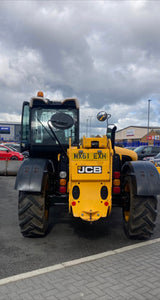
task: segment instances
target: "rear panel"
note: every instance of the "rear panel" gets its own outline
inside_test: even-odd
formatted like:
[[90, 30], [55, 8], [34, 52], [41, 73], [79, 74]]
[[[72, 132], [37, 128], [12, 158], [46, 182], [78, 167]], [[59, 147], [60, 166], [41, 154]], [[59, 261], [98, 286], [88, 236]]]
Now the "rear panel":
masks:
[[[79, 217], [87, 221], [95, 221], [102, 217], [105, 217], [110, 214], [112, 205], [111, 198], [112, 200], [112, 165], [113, 151], [111, 148], [111, 143], [109, 143], [110, 148], [94, 149], [90, 149], [84, 148], [78, 149], [73, 147], [68, 150], [69, 156], [69, 197], [69, 205], [72, 210], [74, 216]], [[104, 143], [107, 138], [105, 137]]]

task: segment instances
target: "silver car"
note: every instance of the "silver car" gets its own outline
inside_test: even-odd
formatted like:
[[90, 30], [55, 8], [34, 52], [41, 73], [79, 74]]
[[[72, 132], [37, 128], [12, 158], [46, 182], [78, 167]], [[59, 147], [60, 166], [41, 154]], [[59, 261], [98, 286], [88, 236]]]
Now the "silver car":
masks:
[[155, 166], [160, 167], [160, 153], [159, 153], [154, 157], [152, 157], [148, 160], [152, 162], [153, 162]]

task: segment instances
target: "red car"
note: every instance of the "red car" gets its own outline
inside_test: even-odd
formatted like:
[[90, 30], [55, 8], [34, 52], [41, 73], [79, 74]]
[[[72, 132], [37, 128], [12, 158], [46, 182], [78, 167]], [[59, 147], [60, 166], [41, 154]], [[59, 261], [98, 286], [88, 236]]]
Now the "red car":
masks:
[[22, 161], [24, 158], [22, 154], [18, 152], [12, 150], [8, 147], [3, 145], [0, 145], [0, 160], [17, 160]]

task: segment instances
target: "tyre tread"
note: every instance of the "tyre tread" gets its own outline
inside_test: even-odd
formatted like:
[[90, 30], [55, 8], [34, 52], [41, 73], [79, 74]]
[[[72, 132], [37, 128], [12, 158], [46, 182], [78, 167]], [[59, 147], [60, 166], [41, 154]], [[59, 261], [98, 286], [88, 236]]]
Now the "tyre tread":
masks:
[[136, 196], [132, 194], [132, 183], [130, 179], [127, 179], [127, 184], [130, 184], [130, 217], [128, 221], [126, 221], [123, 217], [124, 223], [124, 228], [126, 235], [130, 237], [131, 238], [142, 239], [146, 239], [150, 238], [153, 233], [154, 228], [157, 214], [157, 198], [154, 196]]
[[46, 219], [45, 218], [45, 199], [42, 195], [41, 193], [35, 193], [33, 194], [25, 192], [20, 192], [19, 197], [18, 211], [19, 219], [19, 225], [21, 229], [21, 233], [26, 237], [44, 236], [46, 232], [48, 223]]

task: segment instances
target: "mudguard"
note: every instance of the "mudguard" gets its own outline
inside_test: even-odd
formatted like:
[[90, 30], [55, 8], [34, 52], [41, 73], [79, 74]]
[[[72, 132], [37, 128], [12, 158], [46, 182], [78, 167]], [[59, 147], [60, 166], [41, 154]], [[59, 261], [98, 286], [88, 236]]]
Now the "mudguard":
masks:
[[54, 173], [54, 167], [52, 161], [45, 159], [29, 158], [25, 160], [24, 161], [20, 167], [20, 168], [17, 175], [15, 185], [15, 189], [20, 190], [18, 191], [37, 192], [41, 192], [42, 188], [42, 185], [44, 176], [48, 171]]
[[160, 176], [156, 168], [153, 163], [145, 161], [131, 161], [125, 163], [122, 169], [122, 174], [123, 178], [126, 176], [130, 176], [132, 180], [133, 192], [135, 195], [150, 196], [155, 196], [160, 194]]

